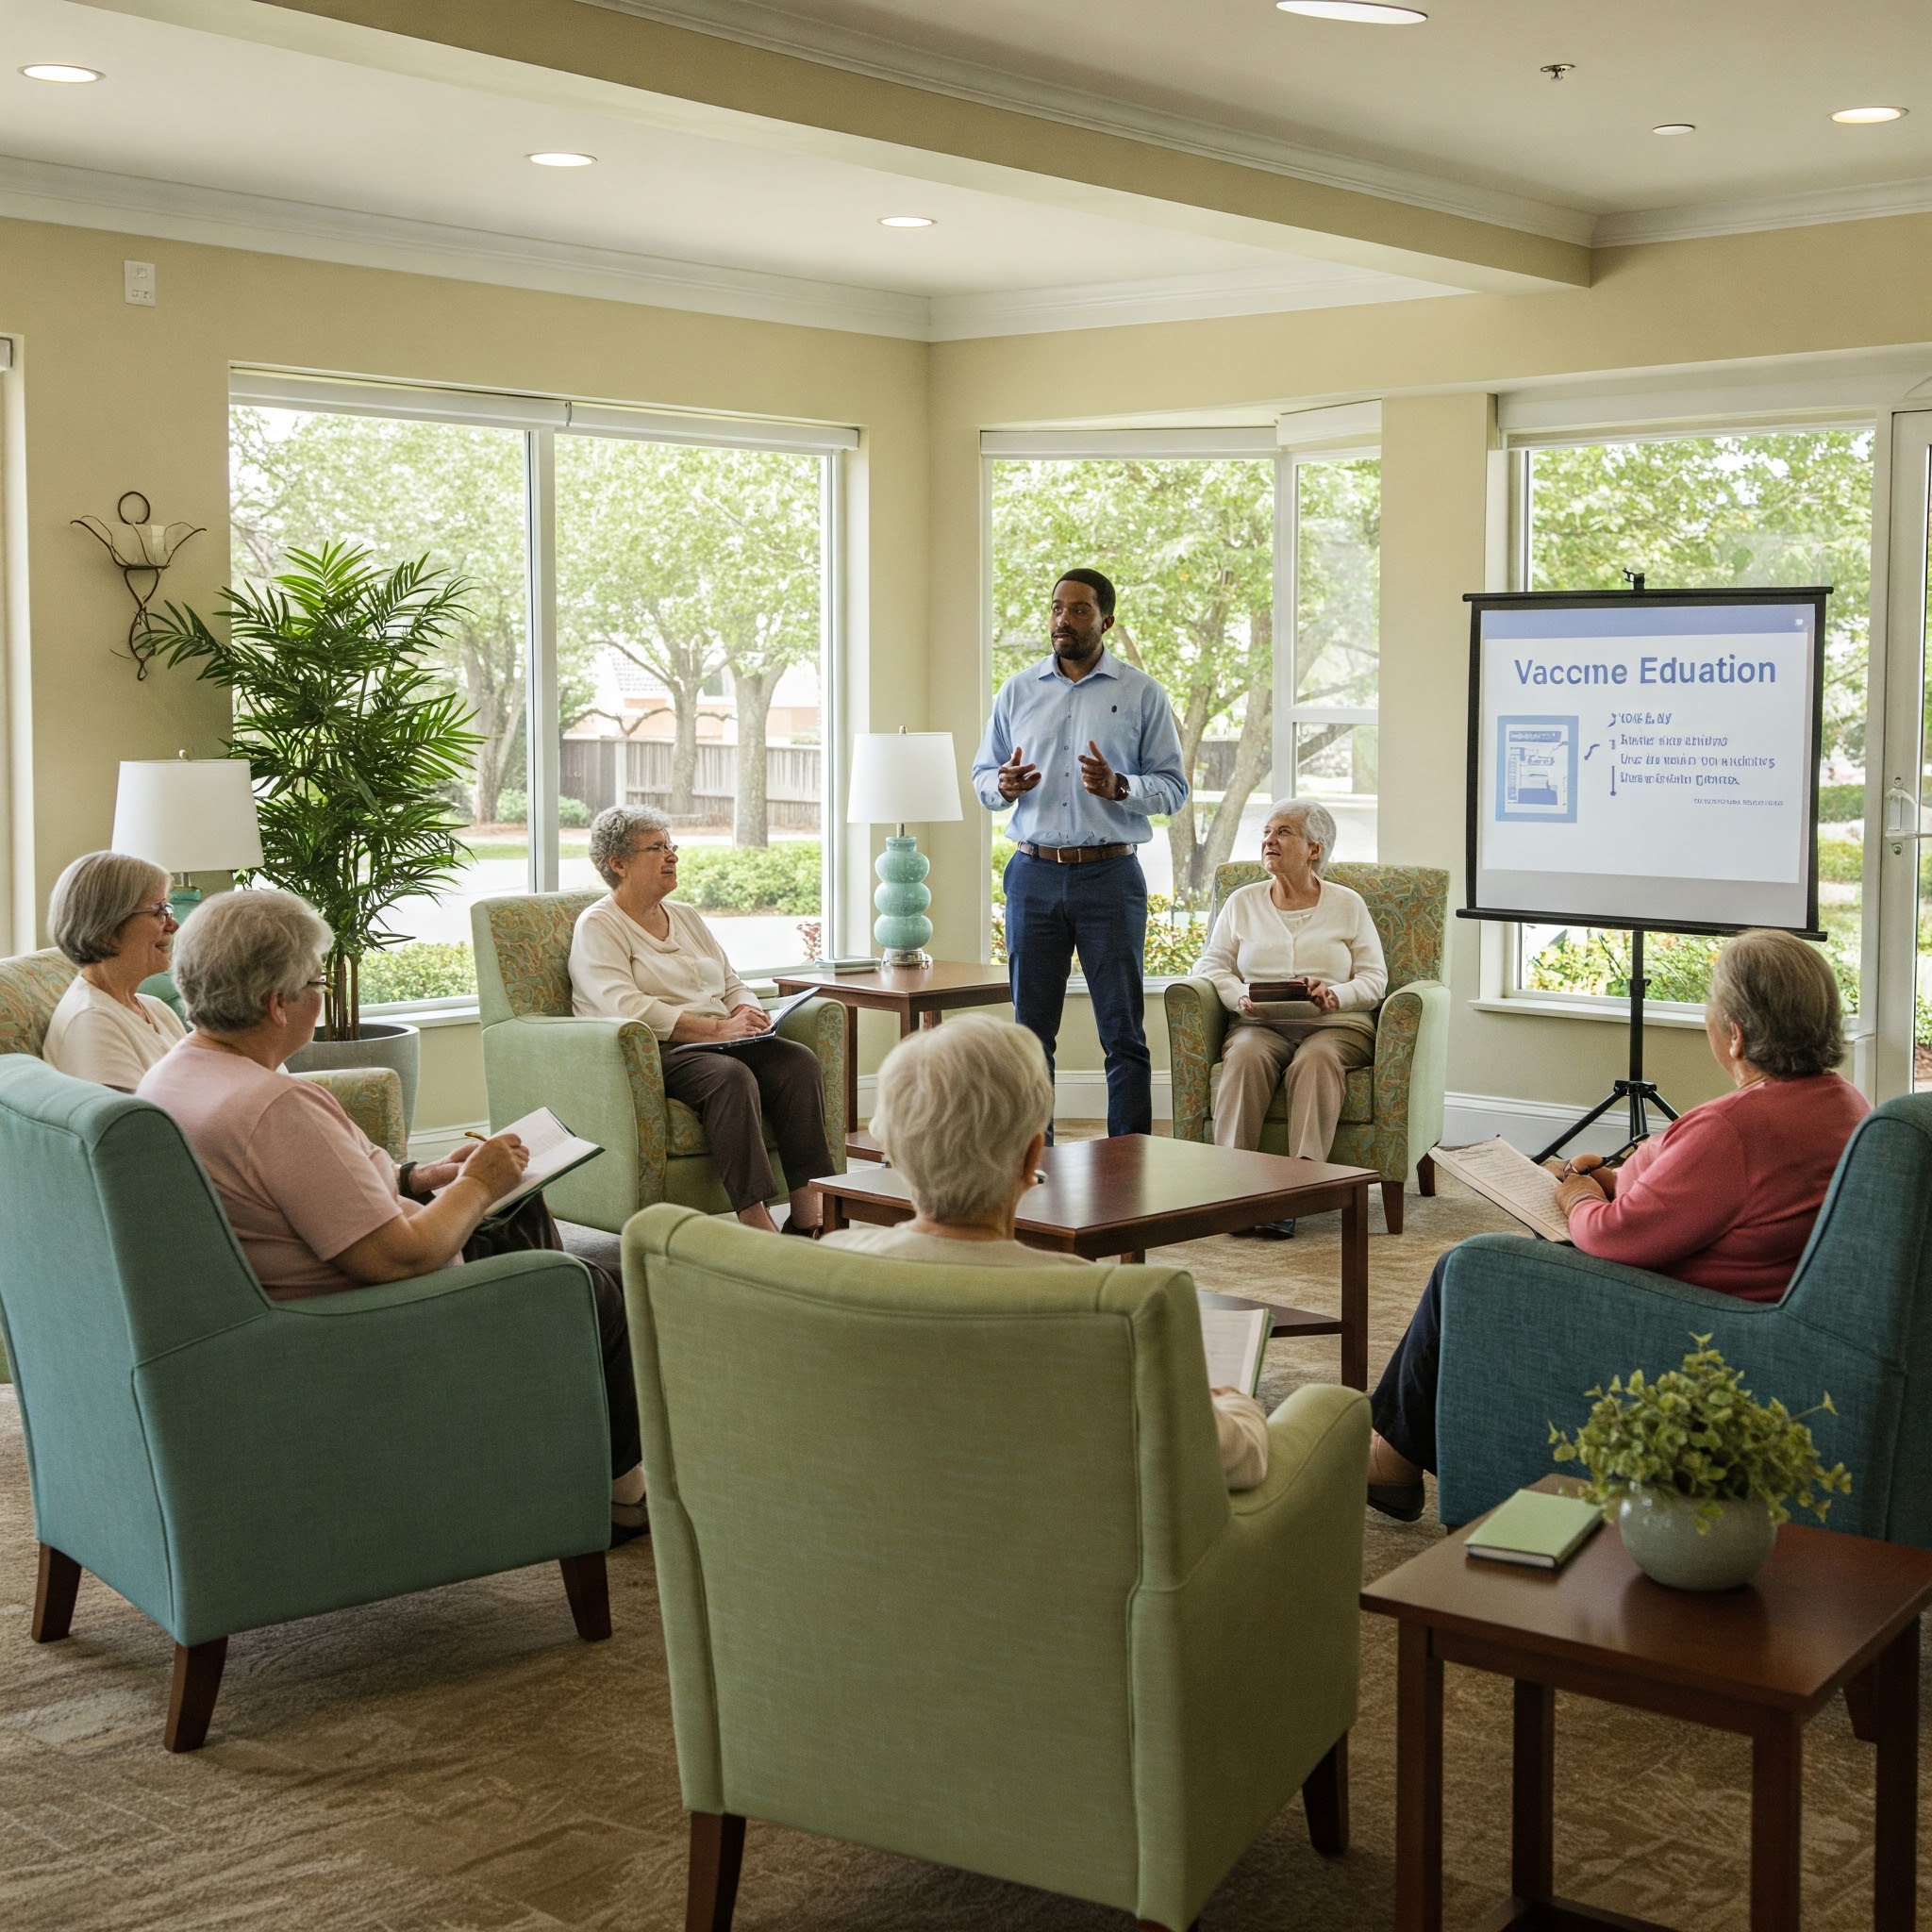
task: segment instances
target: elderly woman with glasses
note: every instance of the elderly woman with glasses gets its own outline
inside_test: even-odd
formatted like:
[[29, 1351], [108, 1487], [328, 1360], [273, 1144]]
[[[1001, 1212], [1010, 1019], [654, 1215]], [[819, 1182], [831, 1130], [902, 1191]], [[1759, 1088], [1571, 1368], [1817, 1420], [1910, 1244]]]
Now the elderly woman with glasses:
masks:
[[658, 1040], [665, 1093], [698, 1113], [725, 1191], [741, 1223], [775, 1232], [767, 1203], [776, 1188], [763, 1134], [769, 1118], [791, 1189], [787, 1234], [817, 1235], [821, 1209], [808, 1180], [831, 1172], [821, 1062], [804, 1044], [779, 1039], [698, 911], [671, 897], [677, 883], [678, 853], [664, 817], [648, 809], [614, 806], [599, 813], [590, 827], [590, 858], [610, 891], [579, 915], [568, 962], [576, 1016], [640, 1020]]
[[[332, 1094], [318, 1084], [287, 1076], [283, 1064], [311, 1040], [322, 1008], [324, 962], [333, 943], [332, 930], [303, 900], [277, 891], [225, 892], [200, 907], [182, 928], [174, 973], [196, 1030], [143, 1076], [137, 1092], [175, 1118], [206, 1170], [249, 1263], [271, 1299], [291, 1299], [414, 1277], [502, 1251], [563, 1245], [540, 1194], [529, 1198], [508, 1222], [481, 1225], [495, 1201], [517, 1184], [529, 1157], [513, 1134], [463, 1143], [443, 1162], [396, 1165], [356, 1126]], [[588, 1263], [596, 1298], [611, 1441], [613, 1542], [646, 1527], [639, 1424], [622, 1291], [607, 1272]]]
[[168, 970], [176, 925], [169, 905], [167, 874], [147, 860], [106, 850], [78, 858], [59, 874], [49, 903], [49, 926], [57, 947], [80, 969], [50, 1017], [42, 1058], [64, 1074], [130, 1091], [187, 1032], [180, 1019], [166, 1003], [138, 991], [143, 979]]
[[[1037, 1179], [1055, 1098], [1042, 1047], [1032, 1031], [991, 1016], [974, 1015], [903, 1039], [881, 1064], [872, 1127], [894, 1168], [905, 1174], [916, 1211], [914, 1219], [897, 1225], [852, 1227], [824, 1237], [826, 1244], [917, 1262], [938, 1261], [994, 1268], [1093, 1265], [1081, 1257], [1025, 1246], [1014, 1235], [1019, 1202]], [[1231, 1388], [1210, 1391], [1224, 1478], [1230, 1491], [1254, 1488], [1267, 1476], [1269, 1450], [1266, 1415], [1255, 1398]]]

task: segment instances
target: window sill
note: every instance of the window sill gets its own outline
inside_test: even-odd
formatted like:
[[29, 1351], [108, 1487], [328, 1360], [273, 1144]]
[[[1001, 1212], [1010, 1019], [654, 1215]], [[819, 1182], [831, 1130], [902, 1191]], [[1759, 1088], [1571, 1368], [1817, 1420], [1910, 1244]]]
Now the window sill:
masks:
[[407, 1005], [365, 1006], [361, 1010], [366, 1020], [408, 1024], [425, 1031], [445, 1026], [475, 1024], [480, 1021], [479, 1004], [473, 1002], [418, 1008]]
[[[1529, 996], [1475, 999], [1467, 1003], [1473, 1010], [1492, 1014], [1599, 1023], [1628, 1026], [1628, 1003], [1577, 996], [1567, 999]], [[1704, 1031], [1703, 1009], [1687, 1010], [1680, 1007], [1664, 1008], [1645, 1007], [1644, 1026]]]

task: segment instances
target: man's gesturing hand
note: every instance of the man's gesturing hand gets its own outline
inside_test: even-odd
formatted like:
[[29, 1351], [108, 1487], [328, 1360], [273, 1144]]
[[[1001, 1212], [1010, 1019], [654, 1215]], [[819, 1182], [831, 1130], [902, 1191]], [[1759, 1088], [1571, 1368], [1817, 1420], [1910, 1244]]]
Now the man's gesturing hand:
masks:
[[997, 769], [998, 788], [1003, 798], [1010, 801], [1034, 789], [1041, 780], [1038, 766], [1024, 761], [1023, 747], [1015, 744], [1010, 758]]
[[1091, 794], [1112, 801], [1117, 800], [1123, 793], [1118, 775], [1109, 765], [1094, 741], [1090, 740], [1087, 753], [1078, 756], [1085, 789]]

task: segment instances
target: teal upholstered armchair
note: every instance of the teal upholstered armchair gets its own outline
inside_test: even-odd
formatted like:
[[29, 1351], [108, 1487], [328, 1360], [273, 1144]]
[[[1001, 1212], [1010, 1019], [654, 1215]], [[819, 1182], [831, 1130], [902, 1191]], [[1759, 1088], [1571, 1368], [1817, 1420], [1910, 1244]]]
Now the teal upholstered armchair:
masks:
[[1789, 1290], [1777, 1304], [1750, 1303], [1541, 1241], [1507, 1236], [1480, 1236], [1453, 1249], [1444, 1273], [1438, 1417], [1439, 1506], [1445, 1524], [1463, 1523], [1550, 1471], [1548, 1424], [1572, 1428], [1589, 1413], [1588, 1388], [1641, 1366], [1649, 1375], [1677, 1364], [1696, 1335], [1707, 1334], [1761, 1401], [1778, 1397], [1793, 1411], [1810, 1407], [1828, 1391], [1838, 1413], [1811, 1416], [1809, 1425], [1826, 1464], [1841, 1459], [1854, 1477], [1851, 1496], [1833, 1499], [1830, 1528], [1932, 1548], [1932, 1094], [1892, 1100], [1861, 1123], [1851, 1139]]
[[40, 1565], [31, 1635], [40, 1642], [67, 1635], [81, 1570], [92, 1572], [167, 1631], [177, 1646], [164, 1740], [170, 1750], [194, 1749], [207, 1732], [231, 1633], [516, 1567], [559, 1558], [580, 1635], [608, 1636], [608, 1440], [595, 1307], [584, 1264], [557, 1253], [518, 1254], [392, 1284], [279, 1304], [267, 1299], [242, 1257], [207, 1178], [172, 1119], [151, 1105], [13, 1055], [0, 1060], [0, 1327], [12, 1360], [25, 1435]]
[[[577, 1133], [605, 1146], [605, 1155], [550, 1187], [545, 1194], [558, 1217], [617, 1233], [639, 1208], [666, 1199], [721, 1214], [730, 1208], [696, 1113], [664, 1093], [658, 1041], [641, 1022], [573, 1017], [568, 958], [575, 920], [601, 893], [580, 891], [484, 899], [472, 908], [485, 1067], [491, 1122], [500, 1127], [542, 1105], [552, 1108]], [[824, 1065], [827, 1140], [838, 1168], [845, 1166], [844, 1014], [835, 1002], [813, 999], [785, 1017], [777, 1031], [812, 1047]], [[795, 1177], [786, 1177], [774, 1147], [771, 1158], [781, 1201]]]
[[[1434, 1192], [1434, 1166], [1428, 1156], [1441, 1139], [1447, 1072], [1448, 990], [1442, 983], [1448, 874], [1432, 868], [1337, 862], [1324, 875], [1362, 894], [1380, 937], [1387, 960], [1389, 991], [1378, 1011], [1374, 1063], [1348, 1074], [1341, 1119], [1329, 1158], [1339, 1163], [1372, 1168], [1381, 1174], [1386, 1224], [1391, 1234], [1403, 1230], [1404, 1185], [1413, 1177], [1424, 1196]], [[1211, 981], [1192, 977], [1170, 984], [1165, 996], [1172, 1074], [1174, 1138], [1208, 1142], [1213, 1137], [1213, 1102], [1228, 1016]], [[1267, 876], [1259, 862], [1236, 862], [1216, 868], [1208, 927], [1230, 891]], [[1285, 1102], [1278, 1089], [1262, 1133], [1261, 1151], [1287, 1152]]]
[[1144, 1265], [1013, 1269], [912, 1263], [772, 1238], [662, 1205], [625, 1228], [624, 1258], [680, 1775], [691, 1824], [691, 1927], [728, 1932], [746, 1817], [868, 1844], [1126, 1909], [1148, 1926], [1181, 1932], [1249, 1844], [1302, 1788], [1317, 1849], [1345, 1848], [1345, 1739], [1357, 1711], [1358, 1593], [1368, 1419], [1362, 1395], [1324, 1385], [1301, 1389], [1271, 1419], [1271, 1473], [1261, 1487], [1230, 1497], [1221, 1475], [1194, 1291], [1184, 1272]]

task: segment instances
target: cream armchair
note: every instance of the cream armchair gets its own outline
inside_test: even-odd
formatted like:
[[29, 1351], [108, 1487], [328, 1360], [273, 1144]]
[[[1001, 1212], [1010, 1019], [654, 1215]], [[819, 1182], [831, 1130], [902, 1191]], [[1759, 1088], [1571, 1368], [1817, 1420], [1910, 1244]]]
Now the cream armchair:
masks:
[[[1340, 1124], [1329, 1154], [1333, 1161], [1374, 1169], [1382, 1175], [1386, 1224], [1391, 1234], [1402, 1231], [1405, 1183], [1413, 1178], [1423, 1195], [1434, 1193], [1434, 1168], [1428, 1153], [1442, 1138], [1449, 996], [1442, 979], [1448, 874], [1432, 868], [1337, 862], [1324, 876], [1362, 894], [1384, 947], [1390, 989], [1378, 1010], [1373, 1065], [1349, 1073]], [[1208, 1141], [1213, 1139], [1213, 1096], [1228, 1016], [1211, 981], [1191, 977], [1169, 985], [1165, 996], [1171, 1059], [1174, 1139]], [[1267, 876], [1258, 862], [1237, 862], [1217, 867], [1208, 926], [1231, 891]], [[1261, 1152], [1287, 1152], [1285, 1103], [1278, 1089], [1262, 1131]]]
[[[665, 1200], [721, 1214], [730, 1208], [695, 1112], [665, 1095], [657, 1038], [641, 1022], [573, 1017], [568, 958], [575, 922], [600, 892], [579, 891], [487, 898], [471, 908], [491, 1124], [504, 1124], [548, 1105], [577, 1133], [603, 1145], [606, 1154], [551, 1185], [545, 1195], [558, 1217], [618, 1233], [639, 1208]], [[827, 1140], [838, 1168], [844, 1167], [844, 1015], [835, 1001], [811, 1000], [780, 1022], [779, 1035], [810, 1045], [824, 1065]], [[773, 1158], [781, 1201], [795, 1177], [784, 1176], [774, 1149]]]

